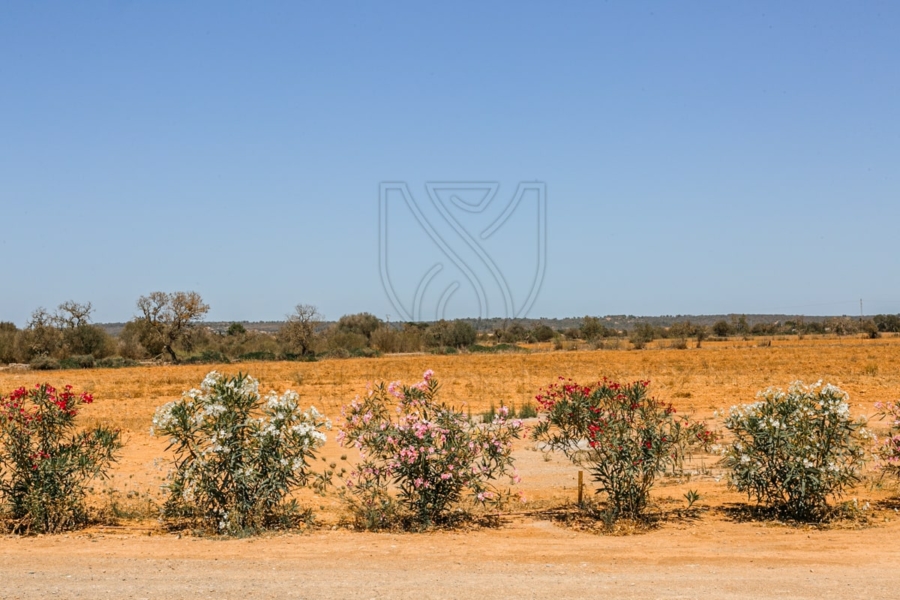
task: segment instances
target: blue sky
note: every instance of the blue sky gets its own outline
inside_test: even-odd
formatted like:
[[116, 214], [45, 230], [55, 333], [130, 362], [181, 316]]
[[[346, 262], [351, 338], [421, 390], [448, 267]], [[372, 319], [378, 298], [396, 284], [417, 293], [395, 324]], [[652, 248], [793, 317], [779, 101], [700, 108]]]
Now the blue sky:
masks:
[[[498, 182], [497, 205], [509, 199], [520, 181], [546, 184], [546, 266], [541, 278], [535, 266], [535, 233], [524, 216], [485, 248], [520, 303], [536, 280], [541, 289], [527, 316], [797, 312], [808, 314], [857, 314], [861, 297], [867, 314], [900, 312], [900, 259], [895, 228], [900, 218], [900, 5], [892, 2], [470, 3], [252, 3], [4, 3], [0, 20], [0, 185], [0, 319], [23, 325], [36, 306], [54, 307], [65, 300], [92, 301], [97, 322], [131, 319], [137, 297], [152, 291], [195, 290], [211, 305], [210, 320], [279, 320], [298, 303], [314, 304], [331, 320], [348, 313], [398, 314], [383, 285], [379, 263], [380, 240], [390, 239], [392, 273], [415, 283], [428, 264], [450, 265], [412, 219], [393, 209], [386, 237], [379, 238], [379, 183], [404, 181], [429, 220], [438, 219], [426, 182]], [[446, 308], [446, 316], [504, 315], [497, 301], [479, 308], [465, 278]], [[464, 248], [451, 231], [445, 239], [450, 249]]]

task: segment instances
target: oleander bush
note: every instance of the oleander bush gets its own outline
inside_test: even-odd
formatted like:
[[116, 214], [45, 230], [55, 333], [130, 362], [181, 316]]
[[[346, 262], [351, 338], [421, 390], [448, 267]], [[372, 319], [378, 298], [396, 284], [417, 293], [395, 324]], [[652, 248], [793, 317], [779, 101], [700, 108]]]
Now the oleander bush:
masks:
[[889, 432], [878, 441], [875, 452], [880, 464], [883, 473], [900, 478], [900, 401], [878, 402], [875, 407], [879, 412], [879, 417], [889, 422]]
[[724, 450], [724, 465], [730, 470], [730, 484], [778, 515], [804, 521], [821, 520], [828, 515], [828, 498], [838, 498], [848, 489], [860, 481], [860, 472], [867, 459], [867, 445], [872, 437], [865, 428], [865, 418], [851, 418], [847, 394], [835, 386], [818, 383], [808, 386], [796, 381], [785, 391], [774, 387], [758, 393], [756, 403], [732, 407], [724, 425], [734, 437]]
[[501, 408], [490, 422], [476, 425], [461, 411], [438, 400], [440, 385], [429, 369], [419, 383], [407, 386], [397, 382], [376, 385], [362, 399], [358, 398], [343, 410], [345, 422], [338, 436], [340, 444], [358, 449], [361, 459], [347, 481], [344, 497], [358, 525], [368, 529], [395, 528], [425, 529], [432, 526], [449, 524], [465, 504], [470, 504], [500, 508], [511, 498], [510, 486], [500, 484], [506, 479], [511, 485], [519, 482], [512, 455], [512, 441], [520, 437], [521, 421], [507, 418], [507, 409]]
[[202, 382], [200, 388], [185, 392], [182, 397], [159, 408], [153, 419], [153, 435], [168, 437], [175, 456], [166, 486], [167, 496], [162, 509], [162, 518], [174, 526], [190, 525], [224, 534], [243, 535], [270, 528], [291, 526], [308, 517], [294, 500], [286, 501], [287, 495], [311, 479], [310, 463], [326, 439], [322, 429], [330, 429], [330, 423], [313, 406], [303, 412], [299, 407], [297, 394], [289, 390], [280, 396], [273, 391], [263, 398], [258, 394], [258, 381], [246, 375], [227, 377], [213, 371]]
[[88, 393], [76, 394], [70, 385], [59, 391], [48, 384], [40, 384], [31, 389], [19, 388], [0, 400], [0, 508], [13, 532], [53, 533], [78, 527], [89, 521], [85, 498], [90, 482], [96, 478], [104, 478], [122, 446], [120, 431], [103, 426], [78, 431], [74, 422], [81, 405], [92, 403], [93, 397]]
[[695, 445], [708, 446], [716, 437], [703, 423], [677, 416], [675, 407], [648, 395], [648, 380], [622, 384], [605, 378], [595, 384], [585, 385], [560, 377], [559, 381], [542, 390], [536, 397], [542, 413], [541, 422], [532, 431], [532, 439], [542, 444], [545, 451], [560, 451], [575, 464], [583, 466], [588, 470], [597, 486], [597, 493], [605, 497], [606, 505], [600, 514], [609, 523], [621, 518], [643, 520], [648, 504], [650, 491], [659, 475], [680, 473], [687, 452]]

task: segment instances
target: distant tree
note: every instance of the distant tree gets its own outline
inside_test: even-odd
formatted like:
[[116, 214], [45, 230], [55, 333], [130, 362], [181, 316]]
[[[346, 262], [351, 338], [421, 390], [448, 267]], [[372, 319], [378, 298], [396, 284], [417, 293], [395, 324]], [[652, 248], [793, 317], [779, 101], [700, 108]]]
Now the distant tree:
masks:
[[400, 352], [402, 347], [402, 332], [387, 326], [384, 326], [373, 332], [370, 342], [371, 347], [381, 352], [387, 353]]
[[857, 333], [859, 329], [857, 321], [846, 316], [845, 316], [831, 318], [826, 320], [826, 327], [838, 336], [842, 336]]
[[469, 346], [475, 343], [477, 336], [477, 332], [473, 326], [466, 321], [457, 320], [452, 323], [449, 331], [449, 335], [446, 345], [460, 348]]
[[546, 342], [552, 340], [556, 336], [556, 332], [552, 328], [545, 324], [540, 324], [532, 330], [531, 335], [537, 342]]
[[83, 305], [71, 300], [65, 302], [59, 306], [57, 311], [53, 318], [56, 325], [61, 328], [74, 328], [90, 324], [90, 318], [93, 311], [92, 304], [89, 302]]
[[294, 313], [288, 316], [287, 321], [278, 332], [278, 340], [288, 351], [297, 353], [304, 357], [311, 354], [316, 335], [316, 331], [320, 324], [322, 317], [315, 306], [307, 304], [297, 304]]
[[669, 338], [678, 338], [684, 340], [694, 335], [696, 327], [688, 320], [681, 322], [677, 322], [670, 326], [666, 333]]
[[150, 348], [142, 342], [143, 332], [142, 324], [136, 320], [132, 320], [124, 324], [123, 328], [118, 335], [118, 346], [117, 350], [120, 356], [129, 359], [137, 360], [159, 355], [162, 351], [162, 347], [154, 348]]
[[337, 328], [340, 332], [347, 333], [353, 333], [365, 336], [367, 340], [371, 339], [372, 335], [383, 323], [381, 319], [367, 312], [342, 316], [337, 323]]
[[712, 326], [712, 330], [715, 335], [719, 337], [726, 337], [730, 335], [732, 331], [732, 329], [728, 322], [724, 320], [719, 320]]
[[494, 331], [494, 337], [496, 341], [503, 343], [515, 343], [525, 341], [529, 339], [531, 333], [520, 323], [513, 323], [505, 328], [499, 328]]
[[708, 337], [708, 330], [703, 326], [692, 323], [688, 320], [682, 322], [678, 322], [669, 327], [667, 333], [668, 337], [681, 339], [681, 348], [686, 348], [686, 339], [692, 337], [696, 338], [697, 344], [697, 348], [701, 348], [702, 342]]
[[598, 317], [586, 316], [582, 320], [581, 331], [582, 337], [588, 341], [592, 341], [602, 336], [605, 328]]
[[696, 340], [696, 347], [699, 348], [701, 347], [703, 341], [706, 340], [709, 334], [709, 330], [705, 326], [701, 325], [696, 325], [693, 332], [694, 336]]
[[54, 317], [42, 306], [33, 311], [25, 329], [19, 332], [16, 339], [17, 357], [23, 362], [30, 362], [35, 358], [41, 356], [51, 356], [59, 352], [62, 340], [60, 331], [55, 325]]
[[774, 335], [778, 333], [779, 325], [776, 323], [756, 323], [750, 328], [749, 333], [756, 336]]
[[881, 337], [881, 334], [874, 320], [870, 319], [861, 323], [861, 330], [866, 334], [869, 339], [876, 339]]
[[823, 323], [815, 321], [806, 323], [804, 328], [806, 333], [815, 334], [822, 334], [826, 331]]
[[472, 325], [465, 321], [460, 320], [452, 321], [441, 320], [430, 325], [426, 332], [426, 345], [430, 347], [450, 347], [461, 348], [469, 346], [475, 343], [478, 334]]
[[900, 332], [900, 315], [889, 315], [879, 314], [874, 317], [873, 320], [879, 332]]
[[[146, 296], [141, 296], [136, 303], [139, 313], [134, 320], [138, 323], [141, 343], [153, 354], [164, 352], [169, 355], [173, 362], [178, 363], [179, 359], [175, 351], [176, 344], [182, 340], [197, 323], [209, 311], [209, 307], [196, 292], [153, 292]], [[160, 348], [160, 352], [153, 351]]]
[[638, 323], [632, 331], [629, 340], [633, 345], [635, 349], [642, 349], [646, 344], [655, 339], [656, 332], [653, 326], [648, 323]]
[[579, 339], [583, 339], [583, 333], [580, 327], [572, 327], [564, 330], [563, 334], [567, 339], [574, 340]]
[[242, 323], [234, 322], [230, 324], [226, 334], [231, 337], [235, 337], [244, 335], [248, 332]]
[[83, 304], [72, 301], [67, 301], [59, 306], [52, 319], [56, 327], [60, 330], [62, 349], [62, 353], [68, 356], [77, 355], [91, 355], [97, 358], [103, 358], [110, 355], [114, 352], [114, 341], [103, 329], [91, 323], [92, 306], [90, 302]]
[[744, 336], [750, 333], [750, 327], [746, 318], [746, 315], [742, 315], [739, 317], [732, 315], [731, 319], [732, 321], [731, 325], [732, 329], [736, 334]]
[[16, 361], [16, 337], [19, 331], [15, 324], [8, 322], [0, 322], [0, 363], [12, 363]]

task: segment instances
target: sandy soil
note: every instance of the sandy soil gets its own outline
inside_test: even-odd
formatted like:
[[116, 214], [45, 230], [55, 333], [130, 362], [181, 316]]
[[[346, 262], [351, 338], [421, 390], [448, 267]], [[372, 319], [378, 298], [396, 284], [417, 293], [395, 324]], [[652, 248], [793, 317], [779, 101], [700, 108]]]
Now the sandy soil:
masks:
[[643, 535], [605, 536], [578, 532], [538, 519], [515, 519], [499, 529], [461, 533], [379, 534], [333, 531], [226, 541], [103, 531], [74, 535], [0, 540], [0, 598], [518, 598], [575, 598], [608, 596], [616, 598], [856, 598], [879, 599], [896, 598], [900, 589], [896, 545], [900, 527], [898, 520], [866, 530], [814, 530], [728, 521], [710, 514], [694, 522], [671, 525]]

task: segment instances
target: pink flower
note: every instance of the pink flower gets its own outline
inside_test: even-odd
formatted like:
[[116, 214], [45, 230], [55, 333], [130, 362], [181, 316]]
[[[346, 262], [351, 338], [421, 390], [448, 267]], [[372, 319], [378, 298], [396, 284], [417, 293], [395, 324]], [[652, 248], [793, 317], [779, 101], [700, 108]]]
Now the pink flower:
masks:
[[429, 369], [424, 372], [423, 377], [424, 381], [426, 381], [426, 382], [430, 381], [434, 374], [433, 370]]

